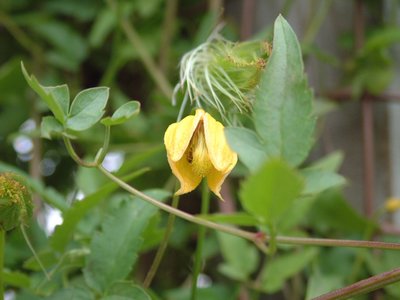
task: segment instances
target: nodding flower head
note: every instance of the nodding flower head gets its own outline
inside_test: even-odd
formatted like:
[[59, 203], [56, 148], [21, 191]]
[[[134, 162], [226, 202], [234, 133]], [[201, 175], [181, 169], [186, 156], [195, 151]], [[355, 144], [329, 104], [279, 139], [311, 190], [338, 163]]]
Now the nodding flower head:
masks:
[[167, 129], [164, 137], [164, 141], [167, 152], [168, 161], [173, 173], [178, 179], [181, 185], [176, 194], [179, 195], [190, 192], [196, 188], [204, 177], [207, 179], [207, 183], [211, 191], [221, 199], [220, 190], [222, 184], [227, 176], [235, 166], [237, 161], [237, 154], [232, 151], [227, 143], [224, 133], [224, 127], [221, 123], [217, 121], [202, 109], [197, 109], [195, 115], [188, 116], [179, 122], [171, 124]]
[[225, 121], [230, 122], [229, 114], [244, 113], [250, 112], [252, 107], [255, 93], [255, 88], [259, 81], [261, 73], [265, 66], [271, 51], [271, 46], [267, 42], [253, 41], [239, 43], [235, 43], [228, 41], [217, 35], [207, 41], [183, 56], [180, 65], [180, 82], [175, 89], [175, 94], [181, 87], [192, 102], [196, 102], [198, 106], [203, 107], [202, 104], [217, 110]]
[[10, 230], [26, 222], [32, 215], [32, 208], [33, 210], [31, 194], [21, 178], [15, 174], [11, 173], [0, 174], [0, 228], [6, 231]]

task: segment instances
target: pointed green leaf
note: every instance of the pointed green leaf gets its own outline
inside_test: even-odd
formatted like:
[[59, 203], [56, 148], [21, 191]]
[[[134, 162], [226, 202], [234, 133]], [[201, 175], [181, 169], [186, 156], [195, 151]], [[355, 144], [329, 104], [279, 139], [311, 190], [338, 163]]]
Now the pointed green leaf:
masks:
[[[156, 207], [138, 198], [126, 201], [105, 220], [102, 227], [102, 232], [93, 237], [90, 248], [91, 252], [86, 261], [86, 265], [84, 269], [84, 276], [87, 283], [90, 287], [98, 291], [105, 291], [113, 284], [124, 279], [129, 273], [137, 258], [143, 240], [141, 236], [148, 223], [149, 219], [156, 213], [157, 209]], [[146, 194], [160, 200], [166, 198], [169, 194], [164, 191], [159, 190], [147, 191]]]
[[303, 180], [295, 171], [284, 162], [277, 160], [272, 160], [264, 164], [259, 171], [250, 177], [243, 183], [239, 194], [243, 207], [250, 213], [257, 217], [266, 224], [271, 223], [275, 223], [287, 209], [291, 206], [295, 199], [299, 196], [303, 186]]
[[67, 128], [76, 131], [82, 131], [87, 129], [96, 124], [100, 120], [103, 115], [105, 111], [104, 110], [108, 100], [109, 94], [109, 88], [105, 87], [96, 87], [84, 90], [77, 94], [71, 105], [67, 121]]
[[107, 126], [112, 126], [121, 124], [125, 122], [131, 118], [139, 113], [140, 109], [140, 102], [136, 101], [131, 101], [129, 102], [124, 104], [116, 110], [112, 116], [113, 117], [107, 117], [101, 120], [101, 124], [102, 123]]
[[245, 128], [233, 127], [225, 128], [225, 134], [228, 142], [230, 146], [238, 155], [240, 160], [251, 172], [255, 172], [267, 159], [266, 148], [259, 140], [256, 133], [251, 130]]
[[282, 157], [292, 165], [297, 166], [305, 159], [313, 143], [313, 136], [315, 121], [312, 111], [312, 94], [309, 88], [304, 74], [302, 57], [299, 44], [295, 34], [290, 26], [283, 17], [279, 16], [275, 21], [274, 28], [273, 50], [266, 67], [261, 76], [259, 87], [256, 93], [256, 99], [254, 105], [253, 114], [255, 129], [264, 142], [267, 155], [271, 157]]
[[41, 137], [52, 140], [52, 137], [60, 136], [61, 135], [63, 131], [63, 127], [61, 123], [57, 121], [54, 117], [50, 116], [47, 116], [42, 118], [41, 127]]
[[21, 62], [21, 68], [24, 76], [29, 85], [45, 102], [56, 118], [61, 124], [65, 124], [65, 120], [68, 112], [69, 100], [69, 92], [67, 84], [51, 87], [46, 87], [41, 85], [38, 81], [34, 75], [30, 76], [24, 66], [23, 62]]

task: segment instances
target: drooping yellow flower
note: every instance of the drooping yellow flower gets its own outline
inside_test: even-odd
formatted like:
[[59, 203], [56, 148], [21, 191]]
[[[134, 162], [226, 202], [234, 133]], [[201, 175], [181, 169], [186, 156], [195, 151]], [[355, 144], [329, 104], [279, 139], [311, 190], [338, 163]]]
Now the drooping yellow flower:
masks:
[[180, 181], [181, 187], [175, 194], [180, 195], [190, 192], [196, 188], [204, 177], [206, 177], [209, 188], [213, 192], [221, 199], [220, 191], [222, 183], [237, 163], [237, 154], [231, 150], [226, 140], [224, 133], [224, 127], [221, 123], [217, 121], [202, 109], [197, 109], [195, 115], [187, 116], [179, 122], [171, 124], [167, 129], [164, 138], [164, 142], [166, 147], [168, 160], [173, 173]]

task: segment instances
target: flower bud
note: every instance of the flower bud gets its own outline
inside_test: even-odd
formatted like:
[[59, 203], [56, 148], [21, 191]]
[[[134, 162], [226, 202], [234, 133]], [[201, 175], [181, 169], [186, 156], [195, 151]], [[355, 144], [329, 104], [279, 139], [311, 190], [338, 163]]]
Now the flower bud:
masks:
[[392, 213], [400, 209], [400, 198], [392, 198], [394, 197], [390, 198], [385, 202], [385, 208], [387, 211]]
[[18, 175], [11, 173], [2, 173], [0, 176], [0, 228], [6, 231], [10, 230], [26, 222], [32, 215], [33, 208], [31, 195], [23, 180]]

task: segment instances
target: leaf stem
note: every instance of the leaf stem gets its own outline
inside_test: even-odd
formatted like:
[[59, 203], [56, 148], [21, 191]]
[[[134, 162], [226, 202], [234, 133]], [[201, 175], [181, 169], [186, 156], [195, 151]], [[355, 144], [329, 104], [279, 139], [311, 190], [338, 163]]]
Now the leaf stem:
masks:
[[[145, 279], [143, 285], [145, 288], [149, 288], [156, 273], [158, 269], [166, 250], [170, 236], [172, 232], [173, 227], [175, 220], [176, 215], [171, 213], [168, 217], [167, 226], [163, 239], [158, 249], [153, 262], [148, 273], [147, 274]], [[173, 208], [177, 208], [179, 203], [179, 196], [175, 195], [172, 200], [172, 206]]]
[[[206, 231], [206, 227], [200, 226], [198, 231], [196, 252], [194, 264], [192, 280], [191, 295], [191, 300], [196, 300], [197, 294], [197, 287], [198, 277], [200, 272], [202, 268], [202, 254], [205, 237]], [[210, 195], [208, 187], [206, 180], [203, 180], [202, 185], [202, 193], [201, 210], [201, 214], [207, 214], [209, 210], [210, 199]]]
[[63, 139], [67, 150], [72, 159], [77, 163], [82, 166], [90, 168], [98, 166], [96, 162], [86, 162], [81, 159], [76, 153], [71, 143], [70, 139], [66, 138], [68, 137], [63, 136]]
[[318, 297], [314, 298], [314, 300], [333, 300], [348, 299], [354, 296], [358, 296], [378, 289], [388, 285], [395, 282], [400, 281], [400, 267], [392, 270], [373, 276], [350, 285], [345, 287], [325, 294]]
[[5, 232], [4, 230], [0, 228], [0, 300], [4, 300], [4, 280], [3, 276], [4, 270], [4, 259], [5, 241]]
[[102, 164], [103, 161], [107, 153], [109, 145], [110, 137], [110, 126], [106, 125], [105, 126], [105, 132], [103, 145], [100, 149], [95, 159], [95, 164], [98, 165]]

